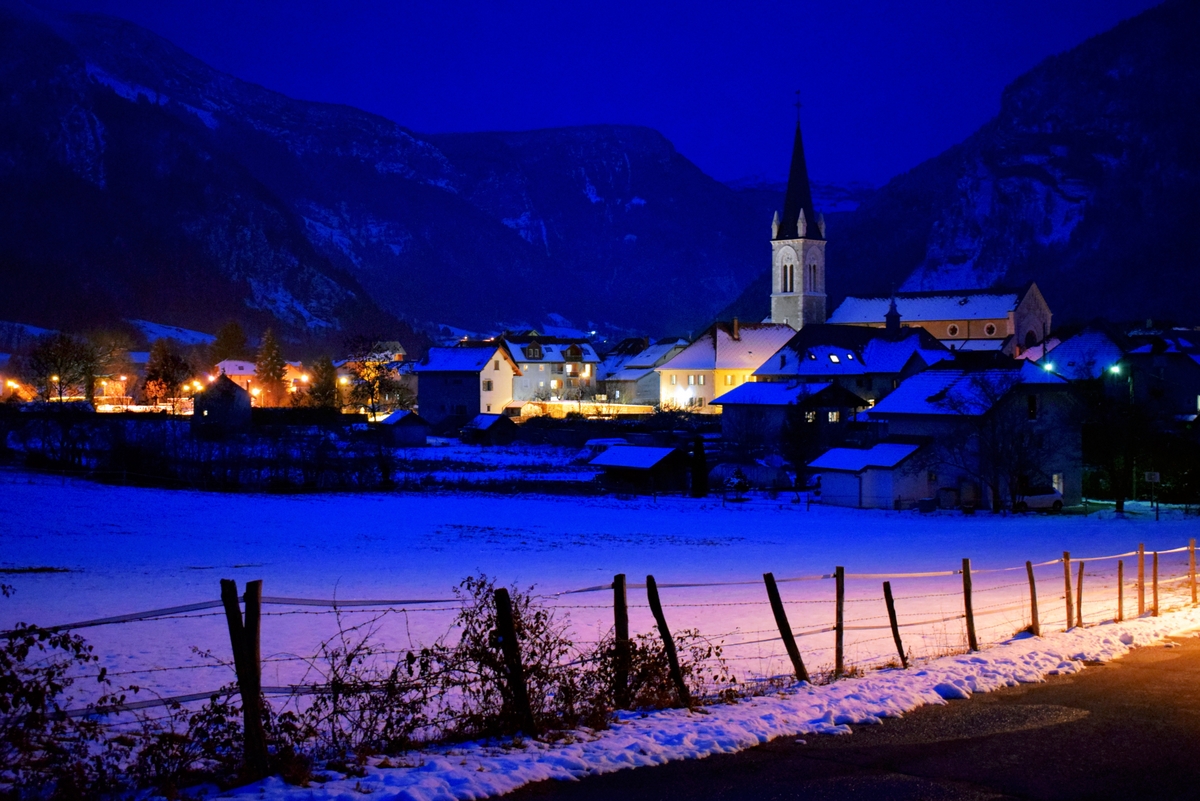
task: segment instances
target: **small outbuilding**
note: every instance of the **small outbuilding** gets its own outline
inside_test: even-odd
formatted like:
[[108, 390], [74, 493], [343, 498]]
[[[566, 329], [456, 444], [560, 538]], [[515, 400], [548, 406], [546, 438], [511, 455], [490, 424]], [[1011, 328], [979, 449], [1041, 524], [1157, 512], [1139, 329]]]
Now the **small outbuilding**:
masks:
[[864, 508], [889, 509], [906, 505], [931, 495], [930, 477], [927, 471], [914, 465], [911, 458], [921, 447], [915, 444], [881, 443], [869, 448], [834, 448], [827, 451], [809, 464], [809, 470], [821, 475], [821, 501], [831, 505]]
[[519, 431], [519, 427], [510, 417], [500, 414], [479, 414], [460, 429], [460, 438], [466, 444], [491, 445], [508, 445], [514, 441]]
[[415, 412], [410, 410], [396, 410], [380, 421], [379, 425], [390, 433], [393, 445], [400, 447], [422, 447], [427, 445], [427, 439], [432, 431], [432, 426]]
[[680, 492], [687, 490], [689, 465], [688, 458], [684, 452], [674, 448], [625, 445], [613, 445], [591, 460], [589, 465], [603, 469], [602, 483], [612, 491], [635, 493]]
[[251, 424], [251, 400], [249, 392], [222, 373], [202, 392], [197, 393], [193, 399], [193, 409], [192, 426], [194, 431], [210, 436], [224, 436], [248, 430]]

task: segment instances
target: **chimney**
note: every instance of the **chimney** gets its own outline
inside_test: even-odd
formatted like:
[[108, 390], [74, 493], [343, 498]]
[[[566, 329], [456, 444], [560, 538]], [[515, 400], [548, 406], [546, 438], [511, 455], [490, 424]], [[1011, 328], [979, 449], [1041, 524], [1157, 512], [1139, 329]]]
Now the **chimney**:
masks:
[[740, 326], [738, 317], [734, 316], [732, 323], [732, 339], [735, 341], [740, 341]]

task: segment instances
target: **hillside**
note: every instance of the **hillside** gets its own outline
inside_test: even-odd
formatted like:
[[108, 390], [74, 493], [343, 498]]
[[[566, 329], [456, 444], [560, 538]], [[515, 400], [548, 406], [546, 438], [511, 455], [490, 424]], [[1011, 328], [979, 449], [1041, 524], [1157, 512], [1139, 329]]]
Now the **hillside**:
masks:
[[[962, 143], [889, 182], [842, 219], [830, 219], [828, 267], [831, 307], [851, 291], [858, 293], [1018, 285], [1036, 279], [1061, 324], [1102, 314], [1114, 319], [1165, 318], [1196, 322], [1200, 291], [1194, 268], [1200, 259], [1200, 241], [1193, 232], [1200, 211], [1200, 157], [1195, 133], [1200, 125], [1200, 53], [1193, 41], [1200, 24], [1200, 4], [1181, 1], [1163, 4], [1036, 66], [1005, 89], [997, 116]], [[767, 276], [765, 271], [730, 310], [751, 316], [767, 313]]]

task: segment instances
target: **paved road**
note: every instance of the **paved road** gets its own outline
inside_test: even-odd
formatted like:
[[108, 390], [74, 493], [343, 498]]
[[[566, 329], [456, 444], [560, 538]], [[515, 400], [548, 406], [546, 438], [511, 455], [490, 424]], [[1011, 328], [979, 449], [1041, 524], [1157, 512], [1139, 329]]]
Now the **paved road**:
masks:
[[503, 797], [509, 801], [606, 801], [784, 799], [918, 799], [931, 801], [1015, 798], [1046, 799], [1200, 799], [1200, 638], [1181, 638], [1175, 647], [1159, 646], [1137, 650], [1119, 661], [1040, 684], [1011, 688], [938, 707], [924, 707], [902, 719], [885, 721], [881, 726], [856, 726], [853, 736], [806, 737], [807, 745], [788, 738], [739, 753], [593, 777], [577, 782], [541, 782]]

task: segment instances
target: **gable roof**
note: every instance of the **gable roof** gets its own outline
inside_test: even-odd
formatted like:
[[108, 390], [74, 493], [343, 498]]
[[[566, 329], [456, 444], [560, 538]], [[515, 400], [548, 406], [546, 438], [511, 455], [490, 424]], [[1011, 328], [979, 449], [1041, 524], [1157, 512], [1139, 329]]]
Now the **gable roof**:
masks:
[[[938, 292], [901, 293], [894, 296], [902, 320], [906, 323], [913, 323], [946, 320], [985, 319], [1004, 318], [1019, 305], [1029, 287], [1023, 290], [1000, 289], [966, 290], [952, 293]], [[883, 323], [892, 298], [884, 297], [869, 298], [859, 297], [847, 297], [828, 319], [831, 324]]]
[[1082, 380], [1099, 378], [1124, 355], [1130, 343], [1122, 336], [1095, 324], [1090, 324], [1075, 335], [1066, 339], [1039, 360], [1038, 364], [1049, 365], [1053, 372], [1069, 380]]
[[813, 469], [858, 472], [869, 467], [884, 468], [894, 468], [919, 449], [919, 445], [892, 443], [880, 443], [868, 449], [834, 448], [826, 452], [809, 463], [809, 467]]
[[398, 409], [379, 421], [381, 425], [398, 426], [407, 426], [416, 425], [429, 426], [430, 424], [422, 418], [415, 412], [410, 410], [402, 410]]
[[424, 360], [414, 368], [417, 373], [438, 372], [468, 372], [479, 373], [499, 355], [505, 360], [520, 374], [519, 368], [513, 363], [505, 350], [492, 342], [485, 345], [464, 345], [453, 347], [434, 347], [429, 349]]
[[748, 382], [735, 388], [711, 401], [709, 405], [725, 405], [784, 406], [797, 403], [829, 386], [828, 382]]
[[997, 402], [1018, 386], [1056, 384], [1065, 385], [1065, 380], [1029, 362], [1022, 362], [1017, 365], [994, 366], [983, 369], [961, 369], [936, 367], [917, 374], [902, 382], [898, 388], [878, 402], [867, 414], [873, 420], [893, 414], [975, 416], [986, 414]]
[[502, 415], [496, 414], [480, 413], [462, 427], [466, 430], [486, 431], [496, 426], [515, 426], [512, 420]]
[[[567, 349], [573, 346], [578, 347], [581, 353], [580, 363], [599, 363], [601, 360], [591, 344], [583, 341], [550, 337], [505, 337], [504, 341], [514, 360], [519, 362], [550, 363], [563, 363], [567, 361], [565, 354]], [[542, 348], [541, 358], [534, 358], [529, 353], [530, 346], [536, 343]]]
[[783, 324], [761, 323], [739, 324], [739, 339], [733, 339], [733, 324], [719, 322], [711, 326], [694, 342], [667, 362], [656, 368], [662, 370], [739, 370], [754, 371], [779, 350], [796, 333], [791, 327]]
[[673, 349], [689, 345], [685, 339], [665, 339], [647, 347], [629, 359], [624, 366], [628, 368], [652, 368], [658, 366], [670, 353]]
[[795, 333], [785, 346], [778, 351], [775, 358], [767, 361], [755, 372], [755, 376], [786, 377], [815, 377], [819, 378], [876, 373], [900, 373], [915, 355], [926, 365], [953, 357], [949, 350], [923, 328], [903, 328], [897, 335], [875, 328], [838, 325], [809, 325]]

